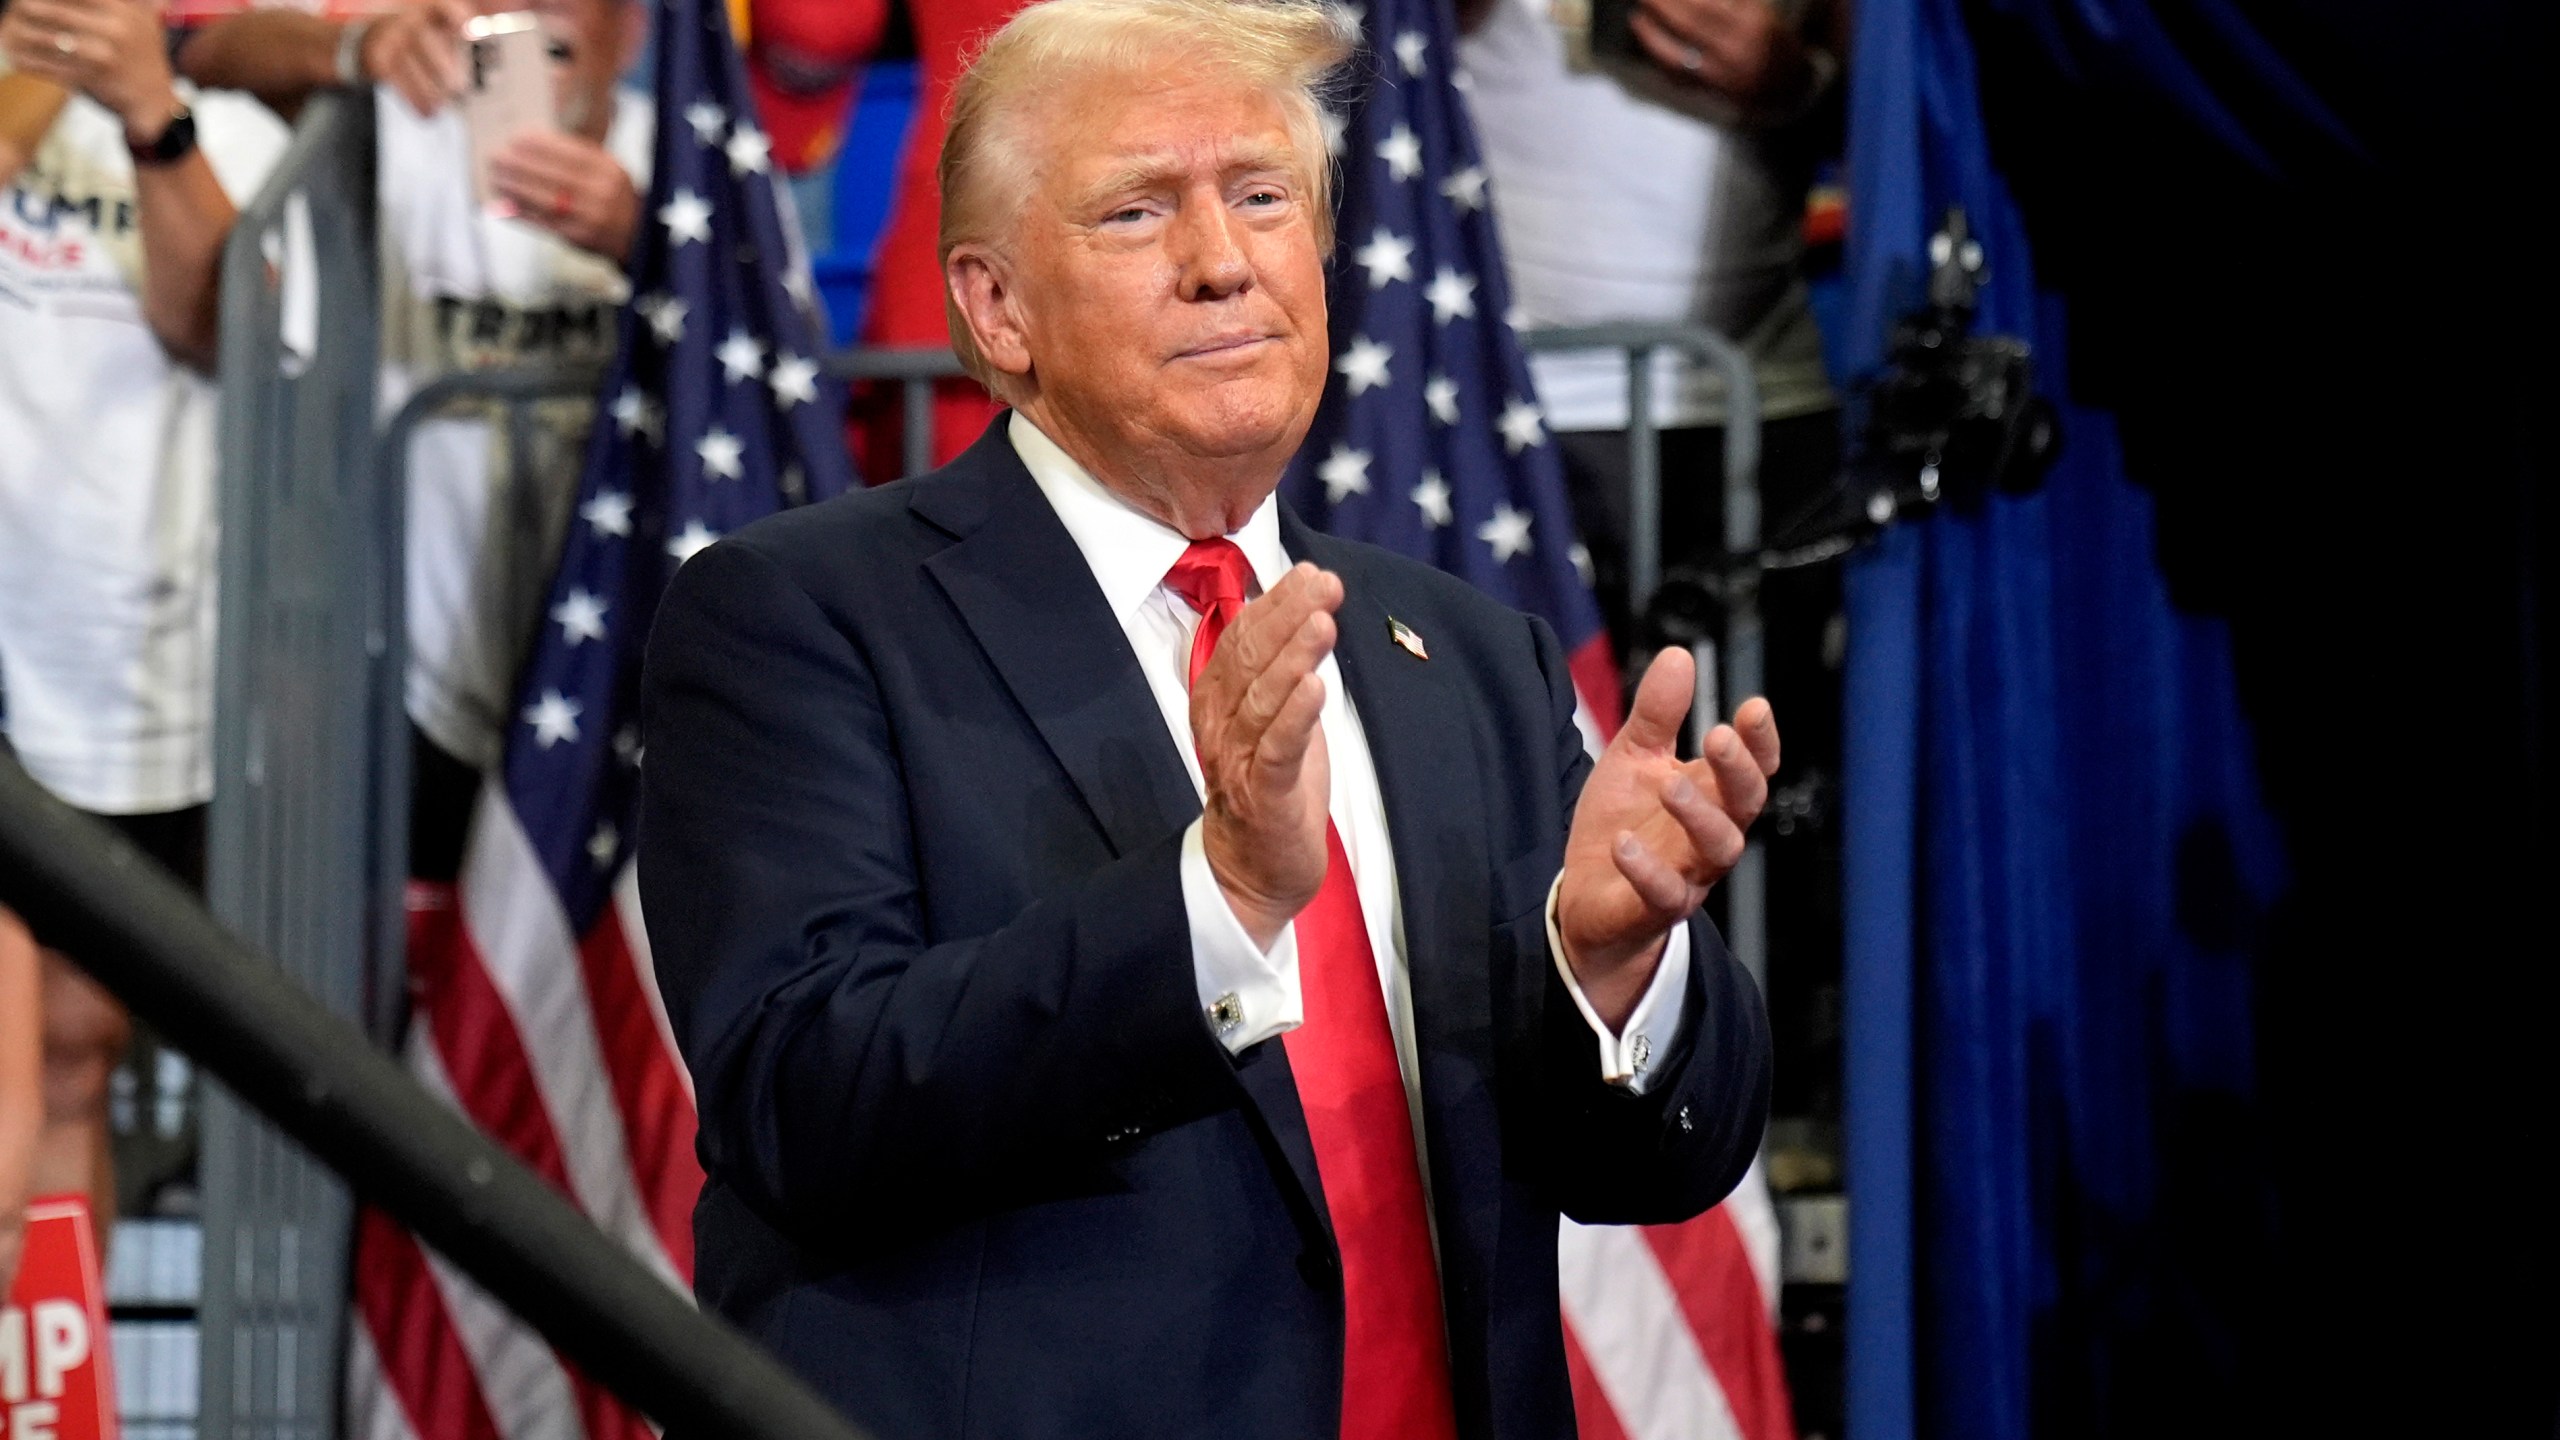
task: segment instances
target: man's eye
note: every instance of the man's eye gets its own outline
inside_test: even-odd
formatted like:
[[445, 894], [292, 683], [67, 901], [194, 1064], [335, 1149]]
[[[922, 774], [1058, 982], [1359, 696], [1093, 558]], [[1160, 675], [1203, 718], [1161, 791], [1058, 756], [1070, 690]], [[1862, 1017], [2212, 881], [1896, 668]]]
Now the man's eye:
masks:
[[1148, 214], [1144, 208], [1132, 206], [1113, 212], [1107, 219], [1107, 223], [1132, 223], [1146, 219]]
[[1246, 195], [1245, 203], [1252, 206], [1267, 207], [1285, 203], [1286, 196], [1274, 190], [1258, 190]]

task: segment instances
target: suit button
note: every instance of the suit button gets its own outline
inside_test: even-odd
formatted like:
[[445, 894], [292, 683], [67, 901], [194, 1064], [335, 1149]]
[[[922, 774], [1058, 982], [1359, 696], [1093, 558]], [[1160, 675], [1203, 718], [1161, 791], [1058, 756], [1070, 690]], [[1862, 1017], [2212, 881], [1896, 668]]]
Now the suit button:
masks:
[[1298, 1267], [1303, 1277], [1310, 1286], [1320, 1291], [1330, 1291], [1340, 1288], [1339, 1261], [1330, 1251], [1312, 1248], [1302, 1252], [1298, 1259]]

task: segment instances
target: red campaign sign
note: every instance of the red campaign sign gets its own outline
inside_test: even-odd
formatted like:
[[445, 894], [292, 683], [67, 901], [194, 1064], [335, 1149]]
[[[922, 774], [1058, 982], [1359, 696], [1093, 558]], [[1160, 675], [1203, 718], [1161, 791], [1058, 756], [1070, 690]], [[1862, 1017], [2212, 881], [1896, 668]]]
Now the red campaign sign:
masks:
[[39, 1200], [29, 1205], [26, 1238], [19, 1272], [0, 1314], [0, 1440], [117, 1440], [118, 1428], [108, 1328], [97, 1248], [86, 1200], [72, 1195]]

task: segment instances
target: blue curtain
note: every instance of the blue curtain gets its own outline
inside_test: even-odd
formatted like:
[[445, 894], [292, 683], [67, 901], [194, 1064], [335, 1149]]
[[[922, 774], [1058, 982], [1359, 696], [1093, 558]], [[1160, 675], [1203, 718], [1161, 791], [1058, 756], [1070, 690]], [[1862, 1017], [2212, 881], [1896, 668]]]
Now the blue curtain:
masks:
[[1977, 95], [1975, 54], [1957, 0], [1861, 0], [1851, 96], [1851, 355], [1873, 366], [1891, 320], [1920, 297], [1927, 239], [1945, 205], [1962, 204], [1988, 258], [1979, 327], [2032, 340], [2042, 389], [2062, 404], [2064, 450], [2040, 492], [1898, 525], [1849, 565], [1846, 792], [1847, 1181], [1852, 1196], [1849, 1433], [1858, 1440], [2134, 1433], [2154, 1414], [2167, 1434], [2248, 1364], [2247, 1257], [2269, 1237], [2253, 1051], [2253, 957], [2284, 879], [2281, 843], [2261, 802], [2224, 629], [2176, 611], [2156, 565], [2152, 497], [2128, 480], [2112, 416], [2072, 400], [2067, 306], [2040, 287], [2020, 210], [1994, 161]]

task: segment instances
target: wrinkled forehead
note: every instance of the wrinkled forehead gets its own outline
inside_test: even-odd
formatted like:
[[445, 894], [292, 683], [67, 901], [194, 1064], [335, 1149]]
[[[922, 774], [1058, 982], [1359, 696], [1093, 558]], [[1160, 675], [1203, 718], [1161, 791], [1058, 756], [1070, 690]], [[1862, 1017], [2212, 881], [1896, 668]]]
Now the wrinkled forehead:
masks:
[[1304, 154], [1305, 100], [1295, 92], [1217, 68], [1186, 65], [1178, 54], [1142, 67], [1098, 69], [1053, 83], [1015, 109], [1004, 123], [1043, 187], [1058, 199], [1083, 192], [1197, 178], [1270, 172], [1302, 179], [1318, 158]]

